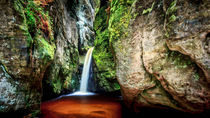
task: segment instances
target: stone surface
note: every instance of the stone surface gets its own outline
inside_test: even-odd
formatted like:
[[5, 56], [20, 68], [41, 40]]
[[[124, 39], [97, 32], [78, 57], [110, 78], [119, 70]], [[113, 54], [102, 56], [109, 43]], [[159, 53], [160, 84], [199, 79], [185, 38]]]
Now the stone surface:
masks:
[[79, 79], [77, 75], [78, 71], [79, 60], [78, 43], [78, 30], [76, 26], [76, 17], [73, 10], [76, 4], [75, 2], [64, 0], [65, 1], [55, 0], [53, 4], [51, 5], [50, 14], [52, 16], [53, 20], [53, 27], [55, 36], [56, 44], [55, 57], [52, 63], [45, 74], [43, 88], [43, 97], [47, 97], [51, 98], [54, 97], [49, 95], [52, 94], [57, 95], [63, 93], [68, 93], [74, 91], [78, 88], [79, 84]]
[[[185, 6], [180, 9], [177, 10], [178, 18], [177, 22], [176, 22], [172, 25], [173, 29], [171, 32], [172, 36], [170, 38], [167, 42], [168, 47], [172, 50], [174, 51], [178, 51], [183, 54], [190, 56], [190, 57], [203, 71], [205, 75], [206, 79], [207, 82], [210, 83], [210, 54], [209, 49], [210, 49], [209, 45], [210, 41], [209, 39], [210, 35], [210, 13], [209, 15], [210, 10], [209, 9], [210, 3], [204, 0], [202, 4], [202, 2], [195, 3], [191, 2], [189, 6]], [[181, 1], [179, 4], [185, 4], [186, 2]]]
[[[169, 107], [183, 111], [192, 112], [202, 112], [206, 111], [210, 108], [209, 75], [209, 60], [210, 60], [208, 52], [209, 36], [209, 14], [207, 13], [209, 5], [209, 2], [205, 1], [197, 3], [194, 1], [188, 1], [180, 0], [174, 2], [176, 7], [173, 7], [173, 3], [169, 1], [165, 2], [160, 0], [156, 1], [152, 0], [143, 1], [135, 1], [133, 5], [133, 10], [135, 14], [138, 14], [136, 18], [131, 20], [128, 29], [128, 36], [125, 38], [118, 39], [114, 44], [117, 59], [117, 75], [125, 101], [129, 107], [137, 111], [142, 107]], [[144, 11], [150, 8], [153, 9], [149, 12], [144, 13]], [[175, 15], [175, 19], [171, 20]]]
[[41, 81], [43, 77], [44, 73], [52, 58], [53, 58], [54, 50], [53, 46], [43, 39], [44, 36], [36, 36], [36, 44], [33, 48], [29, 47], [28, 43], [28, 39], [30, 35], [28, 29], [26, 22], [26, 18], [22, 8], [18, 1], [10, 1], [0, 0], [0, 16], [1, 14], [0, 23], [1, 24], [0, 31], [0, 67], [1, 65], [0, 74], [0, 102], [1, 106], [0, 109], [0, 113], [11, 112], [19, 112], [24, 115], [34, 112], [40, 108], [41, 96], [42, 87], [41, 86]]

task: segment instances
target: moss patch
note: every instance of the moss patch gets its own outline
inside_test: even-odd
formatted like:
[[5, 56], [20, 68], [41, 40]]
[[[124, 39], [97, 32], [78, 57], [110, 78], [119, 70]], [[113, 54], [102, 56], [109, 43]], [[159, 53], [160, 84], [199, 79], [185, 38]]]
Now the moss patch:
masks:
[[44, 61], [45, 65], [47, 61], [52, 60], [53, 60], [54, 56], [54, 52], [55, 46], [53, 40], [54, 40], [52, 31], [51, 24], [52, 24], [50, 18], [47, 11], [46, 13], [44, 9], [44, 7], [40, 5], [42, 4], [37, 4], [32, 0], [16, 0], [18, 1], [14, 1], [14, 5], [15, 9], [19, 12], [21, 17], [23, 20], [23, 24], [19, 26], [25, 33], [25, 35], [27, 38], [27, 45], [29, 49], [30, 47], [30, 54], [28, 55], [32, 56], [33, 46], [36, 46], [38, 52], [39, 57], [38, 58], [44, 59]]
[[116, 79], [116, 74], [114, 56], [115, 56], [114, 51], [110, 42], [110, 32], [108, 28], [107, 20], [109, 20], [109, 14], [107, 10], [108, 7], [109, 9], [109, 3], [107, 3], [100, 7], [100, 8], [96, 16], [96, 19], [94, 23], [94, 29], [96, 32], [96, 37], [94, 43], [95, 48], [93, 52], [93, 56], [97, 67], [97, 69], [95, 77], [98, 84], [98, 87], [106, 91], [110, 91], [119, 90], [120, 88], [118, 83]]
[[111, 3], [111, 13], [109, 23], [109, 27], [108, 27], [110, 34], [110, 43], [117, 40], [121, 38], [125, 38], [128, 34], [128, 31], [127, 31], [130, 21], [133, 17], [132, 12], [132, 4], [136, 1], [134, 0], [113, 0]]

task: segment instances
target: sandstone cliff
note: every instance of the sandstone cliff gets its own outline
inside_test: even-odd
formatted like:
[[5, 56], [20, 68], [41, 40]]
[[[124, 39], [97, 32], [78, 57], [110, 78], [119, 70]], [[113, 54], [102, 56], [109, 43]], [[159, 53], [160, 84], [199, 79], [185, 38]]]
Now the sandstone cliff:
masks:
[[[142, 107], [152, 107], [165, 108], [169, 107], [183, 111], [194, 112], [201, 112], [209, 110], [210, 106], [210, 95], [209, 88], [210, 90], [209, 75], [210, 61], [209, 48], [210, 18], [209, 9], [210, 3], [205, 0], [200, 1], [184, 0], [164, 1], [166, 0], [131, 0], [126, 2], [121, 0], [111, 2], [111, 12], [109, 28], [111, 35], [110, 40], [112, 40], [116, 54], [117, 72], [117, 78], [120, 84], [122, 93], [125, 101], [129, 107], [137, 111]], [[126, 11], [125, 7], [128, 9], [126, 13], [121, 11]], [[120, 22], [123, 25], [119, 25]]]

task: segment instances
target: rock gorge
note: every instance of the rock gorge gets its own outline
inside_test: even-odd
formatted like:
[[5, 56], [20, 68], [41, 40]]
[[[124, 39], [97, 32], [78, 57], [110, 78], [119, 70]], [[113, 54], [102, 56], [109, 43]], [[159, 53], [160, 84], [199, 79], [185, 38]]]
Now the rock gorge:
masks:
[[93, 57], [93, 65], [94, 75], [91, 81], [95, 83], [90, 89], [96, 92], [104, 92], [121, 91], [124, 101], [129, 109], [138, 112], [146, 107], [159, 108], [170, 108], [186, 112], [195, 113], [199, 113], [208, 112], [210, 108], [210, 33], [210, 2], [206, 0], [103, 0], [0, 0], [0, 70], [0, 113], [23, 113], [31, 117], [39, 114], [42, 100], [52, 99], [59, 95], [76, 91], [79, 87], [82, 63], [85, 53], [90, 46], [94, 46]]

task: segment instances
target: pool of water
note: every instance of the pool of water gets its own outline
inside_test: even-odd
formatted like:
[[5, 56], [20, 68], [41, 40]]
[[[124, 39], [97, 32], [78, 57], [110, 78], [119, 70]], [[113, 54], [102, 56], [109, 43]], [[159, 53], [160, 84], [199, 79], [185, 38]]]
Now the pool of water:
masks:
[[41, 108], [42, 115], [40, 116], [43, 118], [121, 118], [122, 116], [122, 110], [121, 101], [120, 97], [109, 97], [101, 95], [92, 95], [84, 96], [78, 95], [72, 96], [64, 96], [57, 99], [45, 102], [42, 103]]
[[110, 95], [104, 95], [89, 93], [91, 94], [86, 95], [79, 93], [74, 94], [64, 95], [56, 99], [48, 101], [42, 103], [41, 108], [41, 118], [139, 118], [156, 117], [167, 118], [171, 117], [182, 118], [210, 118], [209, 112], [207, 113], [197, 114], [187, 113], [168, 108], [163, 109], [159, 108], [144, 108], [138, 109], [138, 114], [135, 113], [131, 111], [127, 108], [123, 102], [122, 98]]

